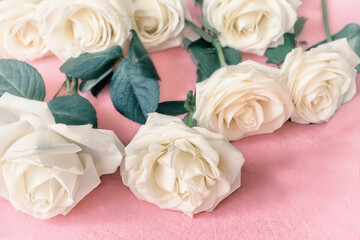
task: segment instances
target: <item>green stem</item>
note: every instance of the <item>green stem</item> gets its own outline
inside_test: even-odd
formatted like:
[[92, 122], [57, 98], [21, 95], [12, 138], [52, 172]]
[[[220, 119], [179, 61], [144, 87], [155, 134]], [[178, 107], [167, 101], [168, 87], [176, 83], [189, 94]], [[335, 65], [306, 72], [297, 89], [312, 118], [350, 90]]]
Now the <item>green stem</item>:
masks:
[[330, 29], [328, 20], [328, 16], [327, 5], [326, 0], [322, 0], [322, 7], [323, 19], [326, 33], [327, 37], [327, 42], [331, 42], [332, 41], [332, 37]]
[[196, 26], [195, 24], [188, 20], [185, 20], [185, 24], [190, 27], [193, 31], [206, 41], [210, 43], [214, 41], [214, 37], [208, 33], [206, 32], [202, 29]]
[[71, 87], [71, 81], [70, 77], [67, 77], [64, 84], [65, 84], [65, 89], [67, 93], [70, 91]]
[[213, 46], [216, 48], [218, 57], [221, 64], [221, 67], [223, 67], [227, 66], [223, 52], [220, 42], [217, 37], [213, 41]]
[[78, 95], [78, 79], [73, 77], [70, 77], [69, 79], [72, 85], [71, 89], [68, 92], [69, 95]]
[[191, 128], [193, 127], [193, 117], [194, 113], [192, 110], [190, 113], [189, 111], [189, 116], [187, 126]]

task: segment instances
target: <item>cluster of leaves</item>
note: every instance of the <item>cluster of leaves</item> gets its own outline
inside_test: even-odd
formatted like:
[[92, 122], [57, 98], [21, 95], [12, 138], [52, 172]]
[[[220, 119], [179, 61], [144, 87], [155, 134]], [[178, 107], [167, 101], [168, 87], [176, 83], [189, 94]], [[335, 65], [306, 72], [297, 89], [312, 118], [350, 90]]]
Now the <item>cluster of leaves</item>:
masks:
[[[197, 74], [198, 78], [197, 81], [200, 82], [210, 77], [213, 73], [224, 65], [236, 65], [242, 61], [242, 54], [238, 50], [228, 47], [221, 47], [218, 38], [219, 32], [215, 29], [207, 22], [206, 18], [201, 18], [202, 28], [198, 28], [197, 26], [190, 22], [186, 22], [189, 27], [198, 34], [201, 38], [193, 42], [190, 40], [185, 38], [183, 41], [185, 48], [189, 51], [194, 62], [197, 66]], [[221, 62], [222, 56], [223, 58], [224, 63]]]
[[[16, 96], [39, 101], [44, 101], [46, 93], [45, 88], [44, 80], [36, 69], [24, 62], [14, 60], [2, 59], [0, 61], [0, 95], [2, 95], [6, 92]], [[48, 106], [53, 114], [57, 123], [61, 123], [75, 125], [92, 124], [96, 129], [97, 125], [97, 121], [95, 109], [88, 100], [78, 95], [70, 95], [61, 97], [55, 98], [49, 102]]]
[[[195, 111], [195, 97], [190, 92], [186, 101], [171, 101], [159, 103], [159, 78], [156, 69], [147, 52], [135, 31], [132, 31], [133, 36], [130, 42], [128, 54], [125, 57], [120, 46], [116, 46], [99, 53], [90, 53], [84, 54], [76, 58], [72, 58], [67, 61], [61, 66], [60, 70], [70, 78], [82, 79], [79, 88], [82, 92], [90, 90], [96, 97], [109, 82], [109, 89], [111, 98], [114, 105], [118, 112], [130, 119], [141, 124], [145, 123], [149, 113], [155, 112], [175, 116], [187, 113], [186, 123], [190, 124], [190, 120]], [[191, 122], [191, 125], [195, 125], [195, 122]], [[118, 66], [114, 68], [118, 61]]]
[[[133, 36], [130, 42], [129, 49], [127, 56], [123, 55], [122, 50], [120, 46], [116, 46], [99, 53], [90, 53], [84, 54], [76, 58], [72, 58], [67, 61], [61, 66], [60, 70], [68, 76], [74, 77], [82, 80], [79, 89], [83, 92], [91, 90], [94, 96], [97, 96], [105, 86], [109, 83], [110, 96], [115, 107], [118, 111], [126, 117], [138, 123], [144, 124], [147, 118], [147, 114], [157, 110], [159, 101], [159, 85], [158, 80], [160, 79], [153, 63], [135, 31], [132, 31]], [[116, 68], [114, 67], [118, 61], [121, 61]]]

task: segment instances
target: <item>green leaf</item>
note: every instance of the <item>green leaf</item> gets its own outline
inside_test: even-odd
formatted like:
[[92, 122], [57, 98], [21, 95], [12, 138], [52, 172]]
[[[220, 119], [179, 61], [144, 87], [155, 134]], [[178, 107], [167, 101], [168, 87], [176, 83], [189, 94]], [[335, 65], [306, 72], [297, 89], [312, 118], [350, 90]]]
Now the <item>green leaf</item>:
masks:
[[[360, 27], [357, 23], [352, 23], [347, 25], [341, 30], [337, 33], [332, 36], [332, 39], [335, 40], [346, 38], [354, 51], [359, 57], [360, 55]], [[327, 42], [325, 39], [324, 41], [323, 41], [312, 46], [307, 50], [309, 50]], [[358, 65], [357, 69], [360, 73], [360, 65]]]
[[94, 128], [97, 128], [97, 123], [96, 112], [94, 108], [90, 102], [86, 99], [78, 95], [73, 95], [71, 96], [64, 96], [55, 98], [48, 103], [49, 108], [54, 116], [57, 123], [62, 123], [68, 125], [79, 125], [92, 124]]
[[111, 74], [113, 70], [111, 67], [108, 71], [107, 71], [97, 79], [85, 81], [82, 81], [80, 85], [79, 89], [81, 92], [85, 92], [90, 90], [98, 84], [98, 83], [107, 78], [107, 76]]
[[288, 53], [292, 51], [296, 46], [295, 37], [294, 38], [295, 35], [290, 33], [286, 33], [285, 35], [284, 33], [284, 44], [279, 46], [275, 48], [268, 48], [266, 52], [266, 56], [268, 57], [267, 63], [271, 63], [275, 64], [279, 67], [284, 61]]
[[185, 101], [169, 101], [165, 102], [159, 103], [157, 111], [159, 113], [168, 115], [175, 116], [187, 113], [189, 111], [183, 106], [185, 105]]
[[192, 42], [190, 39], [184, 38], [182, 41], [185, 48], [188, 49]]
[[295, 23], [294, 28], [294, 35], [295, 37], [299, 36], [302, 31], [307, 20], [306, 18], [302, 17], [300, 17], [300, 19], [299, 17]]
[[0, 96], [7, 92], [14, 95], [21, 97], [30, 99], [35, 100], [43, 101], [45, 97], [45, 85], [43, 80], [41, 76], [37, 70], [28, 64], [24, 62], [14, 60], [2, 59], [0, 61]]
[[157, 110], [159, 99], [159, 82], [158, 84], [159, 77], [153, 64], [145, 49], [137, 35], [136, 32], [132, 31], [133, 37], [130, 43], [128, 57], [124, 58], [115, 71], [110, 82], [110, 95], [114, 105], [117, 110], [126, 117], [138, 123], [144, 124], [147, 118], [147, 114], [154, 112]]
[[[199, 39], [189, 44], [185, 45], [190, 53], [194, 61], [198, 68], [197, 74], [198, 76], [198, 83], [206, 79], [212, 75], [217, 69], [221, 68], [221, 64], [218, 56], [216, 48], [210, 43], [202, 39]], [[227, 47], [223, 48], [223, 52], [225, 60], [228, 65], [236, 65], [242, 61], [242, 57], [241, 53], [237, 50]], [[183, 39], [188, 43], [190, 41]]]
[[110, 82], [110, 95], [114, 105], [117, 110], [126, 117], [136, 122], [143, 124], [146, 122], [147, 116], [148, 113], [155, 112], [157, 108], [159, 99], [159, 88], [158, 79], [151, 76], [155, 73], [150, 73], [148, 69], [145, 68], [137, 62], [132, 61], [128, 58], [124, 58], [120, 65], [117, 68]]
[[84, 81], [97, 79], [106, 72], [110, 69], [113, 69], [115, 64], [117, 60], [123, 57], [122, 50], [120, 46], [115, 46], [102, 52], [96, 53], [89, 53], [83, 54], [76, 58], [71, 58], [64, 63], [60, 68], [61, 72], [65, 73], [66, 75], [78, 78]]
[[137, 34], [134, 30], [131, 30], [133, 36], [130, 42], [129, 48], [128, 57], [133, 63], [138, 65], [140, 68], [141, 73], [146, 77], [153, 79], [159, 80], [160, 78], [153, 63], [148, 54], [147, 51], [141, 41]]
[[239, 64], [242, 60], [242, 55], [240, 51], [229, 47], [224, 47], [226, 48], [222, 48], [226, 63], [229, 65], [235, 65]]
[[[356, 49], [356, 43], [357, 45], [360, 39], [360, 27], [359, 25], [355, 23], [352, 23], [347, 25], [344, 28], [337, 33], [332, 36], [333, 38], [333, 40], [339, 40], [337, 39], [348, 38], [347, 39], [349, 43], [352, 47], [360, 52], [360, 49]], [[309, 50], [327, 42], [328, 41], [324, 40], [314, 45], [307, 49], [308, 50]]]
[[98, 97], [98, 96], [101, 92], [107, 85], [109, 83], [110, 83], [112, 75], [114, 74], [112, 73], [110, 74], [104, 79], [98, 83], [90, 90], [92, 94], [94, 97]]

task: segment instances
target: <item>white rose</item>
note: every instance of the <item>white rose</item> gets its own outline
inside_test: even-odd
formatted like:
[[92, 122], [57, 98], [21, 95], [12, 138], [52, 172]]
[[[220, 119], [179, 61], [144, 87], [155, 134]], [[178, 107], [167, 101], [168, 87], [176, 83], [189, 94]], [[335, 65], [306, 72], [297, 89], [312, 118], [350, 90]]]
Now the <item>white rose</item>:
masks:
[[37, 7], [41, 0], [7, 0], [0, 2], [0, 30], [1, 34], [0, 41], [0, 54], [6, 58], [14, 58], [22, 60], [30, 60], [44, 56], [48, 53], [48, 49], [44, 43], [39, 32], [36, 12]]
[[196, 85], [196, 111], [193, 117], [198, 121], [199, 125], [207, 128], [212, 131], [220, 133], [227, 137], [230, 140], [237, 140], [247, 136], [265, 133], [270, 133], [281, 127], [286, 120], [287, 122], [293, 111], [293, 106], [290, 96], [280, 82], [280, 69], [273, 68], [251, 61], [247, 61], [234, 66], [229, 66], [219, 69], [208, 79]]
[[313, 123], [320, 123], [328, 121], [342, 104], [351, 100], [354, 96], [356, 92], [356, 81], [357, 70], [354, 68], [360, 63], [360, 59], [352, 50], [346, 39], [340, 40], [324, 44], [305, 52], [300, 48], [295, 49], [287, 55], [284, 63], [281, 68], [282, 74], [282, 80], [290, 92], [295, 109], [293, 114], [290, 119], [295, 122], [304, 124]]
[[204, 0], [203, 11], [210, 24], [221, 33], [219, 38], [222, 45], [232, 47], [244, 52], [253, 53], [259, 55], [263, 55], [268, 47], [276, 47], [284, 42], [283, 37], [284, 33], [293, 31], [293, 27], [297, 19], [296, 9], [301, 5], [301, 1], [297, 0], [259, 0], [255, 1], [243, 0], [230, 0], [226, 1], [220, 0]]
[[44, 0], [40, 5], [38, 9], [39, 23], [39, 28], [45, 42], [52, 52], [61, 59], [65, 60], [71, 57], [76, 57], [81, 54], [86, 52], [90, 53], [99, 52], [116, 45], [123, 45], [129, 37], [131, 29], [133, 25], [133, 5], [131, 0], [64, 0], [60, 1]]
[[141, 40], [146, 48], [151, 51], [155, 51], [173, 47], [180, 45], [184, 36], [184, 30], [187, 29], [185, 25], [185, 19], [190, 19], [190, 15], [187, 9], [187, 0], [133, 0], [135, 8], [134, 16], [136, 25], [136, 30]]
[[190, 128], [177, 118], [154, 113], [149, 115], [147, 122], [140, 129], [134, 138], [126, 148], [126, 157], [121, 166], [121, 173], [123, 181], [139, 199], [147, 201], [157, 205], [161, 208], [181, 211], [191, 216], [202, 211], [211, 211], [225, 198], [240, 187], [240, 178], [241, 168], [244, 162], [243, 154], [221, 136], [199, 127]]
[[56, 124], [53, 117], [48, 108], [46, 103], [24, 99], [5, 93], [0, 99], [0, 196], [9, 200], [15, 208], [37, 218], [46, 219], [61, 214], [65, 215], [83, 198], [99, 184], [101, 175], [115, 172], [122, 159], [123, 146], [113, 133], [109, 131], [92, 129], [91, 125], [79, 126], [68, 126], [61, 124]]

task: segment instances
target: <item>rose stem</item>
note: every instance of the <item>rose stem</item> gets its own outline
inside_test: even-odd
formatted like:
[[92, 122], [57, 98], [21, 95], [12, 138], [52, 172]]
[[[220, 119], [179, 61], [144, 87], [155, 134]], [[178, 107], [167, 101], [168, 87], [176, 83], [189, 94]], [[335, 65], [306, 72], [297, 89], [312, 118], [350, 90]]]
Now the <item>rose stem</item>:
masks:
[[68, 93], [70, 95], [78, 95], [78, 79], [73, 77], [70, 77], [70, 80], [72, 84], [72, 88], [71, 89]]
[[216, 48], [218, 57], [219, 57], [219, 60], [221, 64], [221, 67], [223, 67], [227, 66], [224, 55], [222, 49], [220, 42], [218, 39], [219, 38], [214, 38], [213, 42], [213, 46]]
[[187, 126], [191, 128], [193, 127], [193, 117], [194, 113], [192, 110], [190, 113], [189, 111], [189, 116]]
[[323, 19], [326, 33], [327, 37], [327, 42], [331, 42], [332, 41], [332, 37], [330, 29], [328, 20], [328, 16], [327, 5], [326, 0], [322, 0], [322, 7]]

